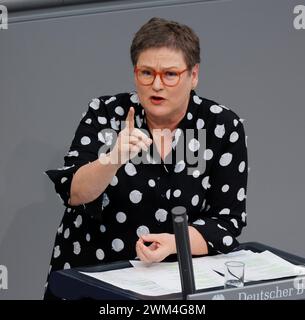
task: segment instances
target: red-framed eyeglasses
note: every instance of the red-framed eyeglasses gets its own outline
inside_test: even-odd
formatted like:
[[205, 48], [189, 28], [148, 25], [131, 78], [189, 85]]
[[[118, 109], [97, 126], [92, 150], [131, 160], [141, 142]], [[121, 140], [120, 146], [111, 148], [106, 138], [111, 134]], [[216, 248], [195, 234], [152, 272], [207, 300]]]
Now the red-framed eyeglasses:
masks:
[[159, 72], [151, 68], [145, 67], [135, 67], [134, 70], [137, 79], [142, 85], [147, 86], [152, 85], [157, 75], [159, 75], [162, 82], [165, 86], [173, 87], [174, 86], [178, 85], [178, 84], [180, 80], [181, 74], [188, 70], [188, 68], [185, 69], [181, 71], [173, 70], [169, 69], [165, 70]]

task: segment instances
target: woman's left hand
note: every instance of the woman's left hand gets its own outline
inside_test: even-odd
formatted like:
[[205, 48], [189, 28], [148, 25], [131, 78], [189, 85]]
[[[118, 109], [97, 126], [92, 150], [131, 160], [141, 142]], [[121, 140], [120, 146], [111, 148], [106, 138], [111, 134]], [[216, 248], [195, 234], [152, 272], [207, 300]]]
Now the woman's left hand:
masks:
[[[136, 244], [136, 249], [137, 255], [140, 260], [144, 262], [150, 263], [155, 262], [159, 262], [163, 260], [168, 256], [176, 253], [176, 249], [175, 238], [174, 234], [164, 233], [158, 234], [150, 234], [142, 235], [138, 240]], [[145, 242], [150, 242], [152, 243], [148, 246], [145, 245]]]

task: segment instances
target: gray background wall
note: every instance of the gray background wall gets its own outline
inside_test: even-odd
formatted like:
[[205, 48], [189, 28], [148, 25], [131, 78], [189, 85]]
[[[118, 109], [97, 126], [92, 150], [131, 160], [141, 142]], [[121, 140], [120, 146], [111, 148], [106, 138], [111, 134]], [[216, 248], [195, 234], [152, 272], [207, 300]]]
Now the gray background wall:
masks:
[[304, 2], [300, 0], [233, 0], [154, 8], [92, 14], [9, 24], [8, 31], [0, 31], [0, 154], [0, 263], [8, 268], [8, 290], [0, 290], [0, 299], [41, 299], [56, 230], [64, 210], [47, 178], [43, 173], [44, 169], [60, 167], [77, 125], [89, 99], [100, 95], [116, 93], [133, 89], [132, 70], [129, 58], [129, 46], [133, 35], [141, 25], [154, 15], [176, 20], [191, 26], [200, 35], [202, 50], [201, 80], [197, 93], [230, 107], [246, 120], [245, 127], [248, 136], [249, 162], [250, 168], [248, 190], [248, 225], [239, 241], [258, 241], [305, 257], [304, 213], [305, 153], [304, 149], [305, 127], [304, 91], [305, 69], [305, 30], [294, 30], [293, 25], [293, 7]]

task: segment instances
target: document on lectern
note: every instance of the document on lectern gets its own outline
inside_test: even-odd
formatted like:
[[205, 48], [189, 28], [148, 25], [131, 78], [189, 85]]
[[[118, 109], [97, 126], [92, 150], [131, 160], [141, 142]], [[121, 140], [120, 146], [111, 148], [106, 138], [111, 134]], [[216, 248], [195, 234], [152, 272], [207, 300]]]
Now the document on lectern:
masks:
[[245, 282], [253, 281], [268, 280], [287, 277], [293, 276], [304, 275], [305, 273], [305, 266], [298, 266], [291, 263], [278, 256], [267, 250], [259, 253], [253, 252], [249, 250], [240, 250], [242, 251], [233, 252], [229, 254], [225, 255], [220, 255], [210, 258], [211, 257], [206, 257], [208, 261], [206, 261], [212, 269], [224, 274], [224, 263], [229, 260], [241, 261], [245, 263]]
[[[169, 263], [163, 263], [161, 262], [148, 265], [143, 263], [138, 264], [137, 267], [120, 269], [102, 272], [86, 273], [88, 272], [80, 272], [82, 273], [124, 289], [133, 291], [143, 295], [156, 296], [174, 293], [181, 292], [181, 284], [178, 264], [177, 262]], [[223, 285], [223, 277], [212, 270], [199, 268], [194, 268], [195, 280], [197, 289], [209, 288]]]
[[[245, 282], [280, 278], [292, 276], [305, 275], [305, 270], [304, 266], [297, 266], [287, 261], [268, 251], [257, 253], [247, 250], [239, 250], [241, 251], [232, 252], [228, 254], [221, 254], [214, 256], [208, 256], [197, 258], [193, 258], [193, 265], [195, 280], [196, 290], [224, 286], [224, 263], [228, 261], [241, 261], [245, 263]], [[130, 262], [133, 267], [108, 271], [91, 273], [85, 272], [80, 272], [82, 273], [124, 289], [139, 293], [145, 295], [155, 296], [181, 292], [181, 285], [178, 262], [172, 262], [168, 263], [164, 262], [149, 264], [136, 260]]]

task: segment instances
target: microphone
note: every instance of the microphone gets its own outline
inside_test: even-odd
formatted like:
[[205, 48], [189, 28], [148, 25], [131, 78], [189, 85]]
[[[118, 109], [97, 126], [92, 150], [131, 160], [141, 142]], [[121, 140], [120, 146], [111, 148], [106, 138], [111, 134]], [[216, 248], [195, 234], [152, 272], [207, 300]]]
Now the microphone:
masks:
[[179, 268], [183, 299], [186, 299], [188, 294], [192, 294], [196, 292], [195, 285], [194, 274], [192, 260], [187, 220], [186, 212], [186, 208], [182, 206], [178, 206], [171, 209], [172, 214], [176, 245]]

